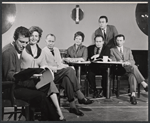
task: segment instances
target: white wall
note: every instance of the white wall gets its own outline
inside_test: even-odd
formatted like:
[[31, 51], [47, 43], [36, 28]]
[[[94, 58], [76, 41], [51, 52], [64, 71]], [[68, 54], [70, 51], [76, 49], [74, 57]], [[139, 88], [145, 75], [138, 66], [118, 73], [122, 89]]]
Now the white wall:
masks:
[[[15, 29], [19, 26], [24, 26], [28, 28], [32, 26], [38, 26], [42, 28], [43, 29], [43, 33], [42, 38], [39, 44], [42, 49], [45, 45], [45, 40], [44, 42], [45, 37], [48, 33], [52, 33], [56, 35], [57, 40], [56, 45], [59, 48], [64, 49], [62, 48], [67, 48], [74, 43], [73, 37], [75, 32], [80, 31], [82, 31], [85, 35], [85, 41], [83, 44], [87, 46], [91, 44], [92, 44], [92, 35], [94, 32], [98, 27], [99, 26], [98, 21], [99, 16], [104, 15], [108, 16], [109, 24], [115, 25], [119, 33], [125, 34], [126, 38], [126, 43], [125, 45], [135, 50], [148, 50], [148, 36], [147, 36], [137, 27], [135, 15], [136, 3], [129, 3], [131, 4], [125, 3], [111, 3], [89, 4], [82, 4], [77, 3], [75, 4], [16, 4], [17, 13], [16, 14], [16, 20], [12, 27], [6, 32], [7, 33], [2, 34], [2, 47], [13, 40], [13, 34]], [[79, 24], [75, 24], [71, 17], [71, 13], [73, 9], [74, 9], [76, 5], [79, 5], [80, 7], [84, 12], [84, 17], [82, 21], [81, 20]]]

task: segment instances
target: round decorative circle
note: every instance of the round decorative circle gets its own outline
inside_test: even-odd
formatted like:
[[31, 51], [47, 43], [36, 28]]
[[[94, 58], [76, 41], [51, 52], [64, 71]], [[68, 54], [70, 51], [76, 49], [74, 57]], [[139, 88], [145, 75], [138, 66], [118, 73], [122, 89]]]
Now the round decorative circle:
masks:
[[9, 30], [11, 27], [15, 20], [16, 12], [16, 8], [15, 4], [2, 4], [2, 34]]
[[137, 24], [140, 29], [144, 34], [148, 35], [148, 4], [137, 4], [136, 9], [136, 13], [135, 11], [136, 16], [136, 20]]
[[79, 6], [80, 5], [76, 5], [76, 6], [72, 11], [72, 16], [71, 14], [72, 19], [77, 23], [75, 24], [79, 24], [80, 23], [78, 22], [82, 20], [84, 16], [84, 12], [83, 11]]

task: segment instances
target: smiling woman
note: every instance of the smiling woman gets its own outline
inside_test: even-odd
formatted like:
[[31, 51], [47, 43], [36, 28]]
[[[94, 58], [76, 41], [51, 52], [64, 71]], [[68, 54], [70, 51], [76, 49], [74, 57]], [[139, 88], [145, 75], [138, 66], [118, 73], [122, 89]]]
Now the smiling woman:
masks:
[[2, 34], [9, 30], [15, 21], [16, 13], [16, 5], [14, 4], [2, 4]]

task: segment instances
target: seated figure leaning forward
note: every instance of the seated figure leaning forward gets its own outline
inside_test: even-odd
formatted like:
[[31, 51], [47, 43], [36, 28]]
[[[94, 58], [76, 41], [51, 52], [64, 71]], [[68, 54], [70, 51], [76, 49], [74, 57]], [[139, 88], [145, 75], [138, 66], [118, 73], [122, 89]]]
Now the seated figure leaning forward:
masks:
[[53, 81], [53, 73], [49, 67], [48, 66], [45, 60], [44, 54], [38, 44], [41, 38], [43, 32], [41, 28], [37, 26], [33, 26], [29, 28], [30, 34], [30, 38], [29, 43], [26, 47], [22, 52], [21, 59], [21, 67], [22, 69], [33, 68], [41, 68], [45, 69], [44, 73], [40, 76], [39, 77], [40, 81], [36, 84], [36, 88], [40, 91], [41, 91], [47, 94], [48, 98], [49, 96], [55, 106], [60, 117], [58, 118], [61, 120], [65, 120], [60, 107], [58, 102], [57, 95], [55, 94], [59, 93], [59, 92], [56, 86]]
[[[29, 103], [31, 107], [40, 107], [41, 115], [41, 120], [44, 121], [57, 121], [59, 120], [59, 116], [55, 108], [48, 99], [45, 93], [42, 92], [36, 89], [35, 86], [36, 81], [33, 79], [28, 79], [24, 81], [17, 81], [14, 76], [17, 73], [21, 71], [21, 67], [20, 63], [21, 63], [20, 57], [23, 50], [29, 42], [30, 33], [28, 29], [24, 27], [21, 26], [17, 28], [14, 33], [14, 41], [11, 43], [10, 43], [3, 48], [2, 55], [2, 77], [3, 81], [14, 81], [16, 85], [15, 89], [14, 90], [14, 95], [16, 99], [24, 100], [25, 101]], [[32, 120], [32, 117], [30, 112], [30, 120]]]

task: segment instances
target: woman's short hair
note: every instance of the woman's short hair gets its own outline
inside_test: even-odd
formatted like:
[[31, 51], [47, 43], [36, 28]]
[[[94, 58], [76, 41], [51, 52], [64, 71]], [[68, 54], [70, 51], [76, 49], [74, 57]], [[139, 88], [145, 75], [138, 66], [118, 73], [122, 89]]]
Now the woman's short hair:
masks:
[[101, 37], [104, 42], [104, 37], [101, 35], [95, 35], [94, 40], [95, 42], [97, 37]]
[[25, 37], [30, 37], [30, 33], [29, 30], [25, 27], [21, 26], [17, 28], [14, 33], [14, 37], [13, 35], [15, 42], [19, 37], [19, 35], [21, 35]]
[[29, 28], [30, 34], [31, 34], [35, 31], [39, 33], [39, 38], [41, 38], [43, 30], [39, 27], [37, 26], [33, 26]]
[[123, 34], [119, 34], [115, 36], [115, 42], [118, 37], [123, 37], [123, 40], [125, 40], [125, 36]]
[[84, 33], [83, 33], [80, 31], [79, 31], [75, 33], [74, 36], [74, 41], [77, 36], [81, 36], [82, 38], [82, 43], [84, 41], [84, 37], [85, 37]]

